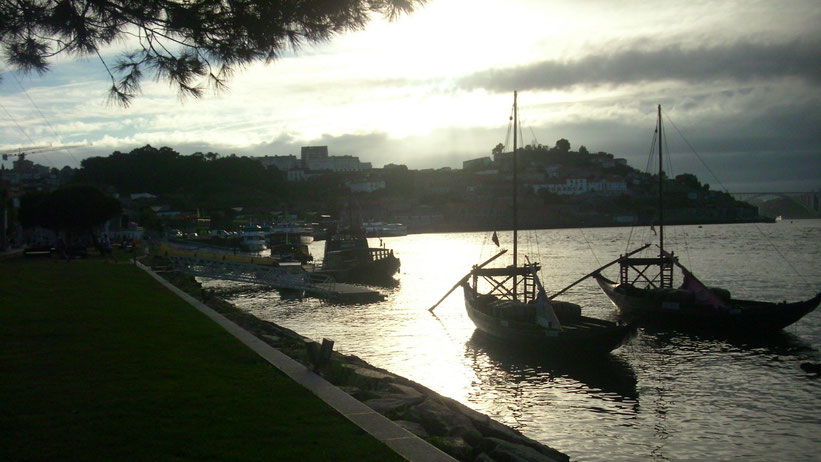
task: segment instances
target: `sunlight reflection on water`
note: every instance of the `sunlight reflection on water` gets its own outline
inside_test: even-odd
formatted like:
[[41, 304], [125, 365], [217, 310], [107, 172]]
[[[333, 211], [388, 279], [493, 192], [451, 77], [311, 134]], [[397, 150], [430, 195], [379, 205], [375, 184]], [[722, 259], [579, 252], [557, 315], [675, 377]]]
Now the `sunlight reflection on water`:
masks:
[[[315, 339], [333, 338], [336, 348], [415, 381], [466, 404], [580, 460], [693, 459], [812, 459], [821, 445], [821, 380], [804, 374], [798, 366], [803, 361], [818, 362], [821, 343], [821, 312], [817, 311], [773, 339], [752, 344], [641, 329], [636, 338], [607, 357], [596, 361], [555, 361], [507, 350], [476, 333], [465, 312], [460, 289], [456, 291], [431, 314], [426, 310], [474, 265], [496, 251], [486, 232], [418, 235], [383, 239], [385, 246], [393, 249], [402, 261], [398, 287], [378, 289], [388, 296], [384, 302], [368, 305], [334, 305], [314, 299], [285, 299], [277, 291], [251, 290], [233, 295], [231, 301], [249, 312]], [[706, 283], [731, 289], [734, 294], [773, 301], [807, 299], [821, 288], [821, 219], [761, 225], [678, 226], [665, 228], [668, 245]], [[628, 250], [624, 241], [632, 237], [633, 247], [653, 238], [627, 228], [541, 230], [522, 234], [522, 252], [537, 258], [543, 264], [542, 277], [548, 292], [555, 291]], [[560, 298], [581, 304], [589, 316], [614, 319], [614, 308], [591, 280]], [[324, 242], [311, 244], [311, 254], [321, 257]], [[510, 237], [499, 232], [503, 247], [510, 247]], [[791, 261], [785, 264], [778, 251]]]

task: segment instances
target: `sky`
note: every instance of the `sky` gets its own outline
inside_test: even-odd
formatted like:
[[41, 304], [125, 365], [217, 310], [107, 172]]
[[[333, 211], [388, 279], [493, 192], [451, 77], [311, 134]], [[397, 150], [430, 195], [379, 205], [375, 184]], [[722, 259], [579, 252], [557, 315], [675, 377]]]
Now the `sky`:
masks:
[[[647, 163], [659, 104], [663, 109], [671, 174], [693, 173], [713, 188], [732, 192], [813, 191], [821, 188], [821, 4], [818, 0], [745, 1], [455, 0], [431, 0], [417, 11], [392, 22], [376, 17], [364, 31], [343, 35], [323, 44], [306, 46], [269, 64], [254, 64], [235, 73], [226, 92], [184, 100], [166, 83], [147, 78], [142, 92], [127, 109], [107, 103], [108, 75], [98, 59], [61, 57], [45, 75], [22, 75], [0, 63], [0, 151], [32, 146], [90, 144], [31, 155], [30, 160], [53, 167], [78, 166], [83, 158], [127, 151], [146, 145], [168, 146], [185, 155], [199, 151], [243, 155], [299, 155], [301, 146], [328, 145], [330, 155], [354, 155], [378, 168], [393, 162], [413, 169], [461, 167], [463, 161], [490, 155], [492, 147], [506, 142], [513, 91], [517, 89], [524, 142], [553, 146], [560, 137], [569, 140], [574, 151], [583, 144], [590, 152], [607, 151], [643, 171]], [[113, 63], [121, 49], [110, 49], [102, 55]]]

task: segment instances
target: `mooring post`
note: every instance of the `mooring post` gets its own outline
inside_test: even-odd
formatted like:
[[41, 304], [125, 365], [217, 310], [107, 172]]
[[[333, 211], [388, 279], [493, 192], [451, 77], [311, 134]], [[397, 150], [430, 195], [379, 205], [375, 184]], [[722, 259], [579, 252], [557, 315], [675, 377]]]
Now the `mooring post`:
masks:
[[307, 342], [306, 347], [309, 361], [311, 362], [315, 371], [321, 368], [330, 361], [331, 354], [333, 349], [334, 341], [324, 338], [323, 339], [321, 346], [316, 342], [312, 341]]
[[330, 361], [331, 354], [333, 349], [334, 341], [326, 338], [323, 338], [319, 356], [319, 362], [318, 367], [324, 366], [326, 364]]

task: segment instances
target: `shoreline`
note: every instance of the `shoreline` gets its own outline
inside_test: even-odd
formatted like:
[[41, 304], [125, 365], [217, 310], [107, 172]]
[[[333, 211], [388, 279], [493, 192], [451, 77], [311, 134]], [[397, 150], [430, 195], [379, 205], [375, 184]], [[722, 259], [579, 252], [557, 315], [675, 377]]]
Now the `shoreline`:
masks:
[[532, 439], [509, 427], [450, 398], [441, 395], [425, 386], [372, 365], [356, 356], [331, 351], [328, 360], [318, 365], [311, 359], [320, 348], [317, 342], [272, 322], [262, 320], [242, 310], [202, 287], [193, 277], [174, 271], [167, 271], [157, 275], [178, 289], [229, 320], [251, 335], [312, 371], [366, 406], [457, 460], [483, 462], [517, 460], [548, 461], [568, 461], [570, 456]]

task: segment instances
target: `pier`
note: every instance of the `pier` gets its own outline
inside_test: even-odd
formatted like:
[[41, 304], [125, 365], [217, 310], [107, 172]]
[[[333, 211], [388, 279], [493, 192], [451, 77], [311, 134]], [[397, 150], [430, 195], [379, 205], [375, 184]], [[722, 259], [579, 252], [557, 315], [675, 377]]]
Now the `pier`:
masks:
[[178, 248], [164, 242], [151, 251], [156, 255], [167, 258], [175, 270], [195, 276], [264, 285], [280, 290], [292, 291], [338, 303], [369, 303], [384, 300], [384, 295], [370, 288], [349, 284], [337, 283], [331, 277], [308, 271], [300, 264], [283, 264], [270, 257], [254, 255], [226, 253], [219, 252], [213, 249], [196, 249]]

